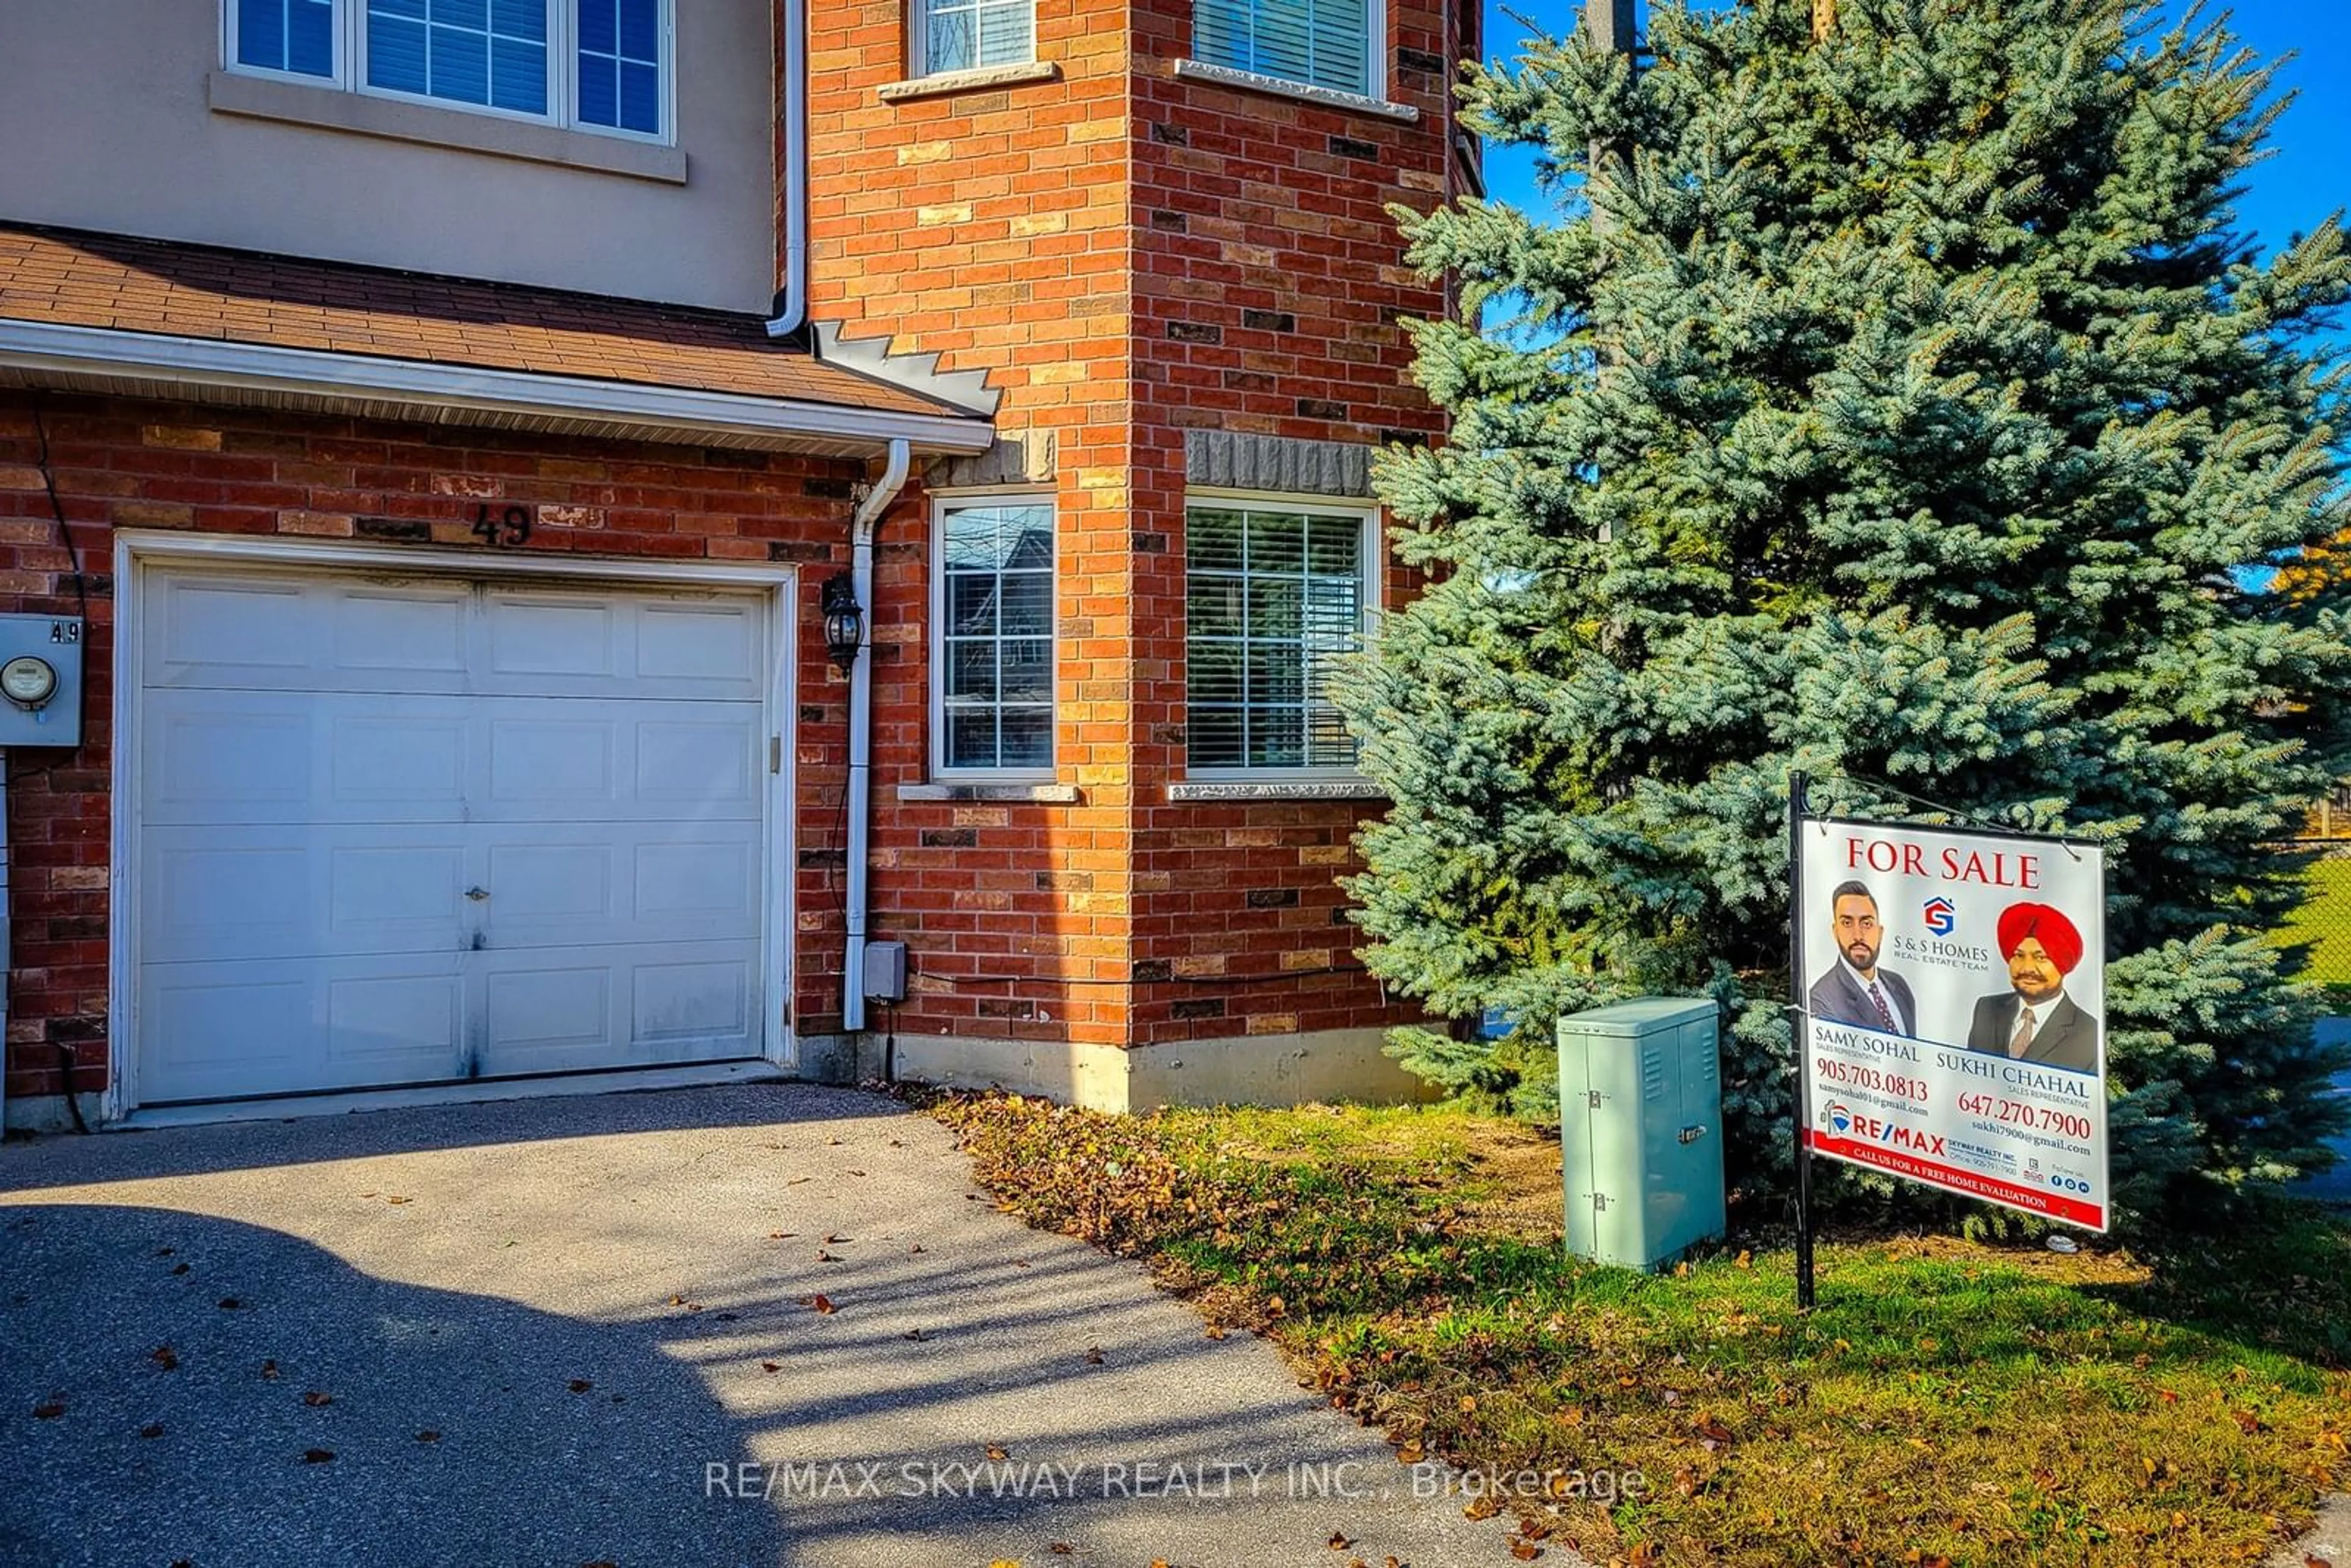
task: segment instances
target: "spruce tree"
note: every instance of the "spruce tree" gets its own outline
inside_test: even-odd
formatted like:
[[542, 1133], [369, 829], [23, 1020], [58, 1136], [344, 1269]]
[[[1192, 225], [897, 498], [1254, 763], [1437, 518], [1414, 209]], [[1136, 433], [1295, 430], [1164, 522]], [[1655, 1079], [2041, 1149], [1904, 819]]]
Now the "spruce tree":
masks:
[[[1729, 1007], [1724, 1071], [1735, 1181], [1771, 1176], [1788, 1138], [1785, 798], [1793, 767], [1843, 815], [1928, 821], [1936, 816], [1853, 781], [1873, 778], [1981, 819], [2108, 844], [2108, 1051], [2116, 1195], [2126, 1207], [2321, 1166], [2344, 1110], [2320, 1092], [2346, 1059], [2311, 1043], [2312, 996], [2268, 936], [2298, 893], [2298, 865], [2277, 850], [2351, 754], [2346, 592], [2271, 593], [2268, 570], [2351, 527], [2337, 423], [2346, 369], [2320, 332], [2351, 288], [2351, 261], [2334, 222], [2260, 264], [2231, 204], [2278, 111], [2273, 72], [2206, 19], [2173, 26], [2129, 0], [1846, 0], [1818, 40], [1810, 0], [1746, 0], [1722, 10], [1657, 5], [1642, 68], [1576, 39], [1535, 42], [1513, 70], [1473, 70], [1462, 91], [1484, 135], [1534, 147], [1555, 217], [1470, 200], [1404, 220], [1416, 265], [1462, 280], [1462, 319], [1416, 325], [1419, 378], [1454, 419], [1449, 444], [1383, 460], [1400, 552], [1431, 577], [1349, 676], [1343, 699], [1393, 810], [1363, 835], [1367, 871], [1351, 882], [1374, 971], [1458, 1026], [1399, 1030], [1390, 1049], [1417, 1073], [1540, 1116], [1555, 1104], [1550, 1019], [1625, 994], [1715, 994]], [[1472, 1039], [1465, 1021], [1497, 1007], [1521, 1020], [1500, 1042]]]

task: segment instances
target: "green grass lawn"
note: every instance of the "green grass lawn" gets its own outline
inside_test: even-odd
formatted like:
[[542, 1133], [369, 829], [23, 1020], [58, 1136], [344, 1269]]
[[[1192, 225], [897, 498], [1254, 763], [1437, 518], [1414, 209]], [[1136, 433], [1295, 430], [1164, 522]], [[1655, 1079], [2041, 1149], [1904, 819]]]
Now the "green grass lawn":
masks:
[[[1313, 1108], [1106, 1116], [1013, 1097], [946, 1095], [930, 1101], [974, 1155], [982, 1180], [1031, 1222], [1148, 1259], [1167, 1284], [1194, 1297], [1213, 1333], [1245, 1326], [1270, 1333], [1309, 1385], [1387, 1433], [1404, 1461], [1439, 1457], [1478, 1473], [1550, 1476], [1553, 1500], [1513, 1503], [1528, 1532], [1520, 1557], [1565, 1543], [1604, 1563], [2210, 1564], [2257, 1561], [2351, 1475], [2351, 1229], [2301, 1209], [2250, 1234], [2158, 1257], [1983, 1247], [1945, 1238], [1896, 1238], [1822, 1249], [1818, 1310], [1799, 1315], [1786, 1251], [1729, 1248], [1662, 1278], [1565, 1261], [1559, 1245], [1558, 1146], [1515, 1124], [1447, 1110]], [[1593, 1502], [1589, 1477], [1640, 1471], [1639, 1498]]]

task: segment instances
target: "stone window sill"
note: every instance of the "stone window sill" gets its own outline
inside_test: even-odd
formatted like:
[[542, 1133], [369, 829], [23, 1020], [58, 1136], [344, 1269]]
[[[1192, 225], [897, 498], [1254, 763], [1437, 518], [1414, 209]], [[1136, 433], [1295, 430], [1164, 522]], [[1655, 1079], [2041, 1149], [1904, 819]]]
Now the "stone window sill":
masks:
[[1049, 60], [979, 68], [890, 82], [876, 89], [877, 99], [891, 103], [1055, 79], [1061, 75], [1058, 65]]
[[971, 783], [909, 783], [897, 786], [897, 799], [903, 802], [925, 802], [1079, 804], [1082, 794], [1075, 786], [1047, 782], [975, 782]]
[[1421, 112], [1416, 108], [1366, 96], [1301, 83], [1186, 58], [1175, 62], [1175, 74], [1177, 78], [1296, 99], [1327, 107], [1374, 115], [1407, 123], [1417, 122]]
[[674, 184], [687, 183], [688, 157], [682, 149], [342, 89], [329, 85], [311, 86], [217, 70], [207, 78], [208, 105], [213, 112], [389, 140], [424, 144]]
[[1196, 780], [1171, 783], [1167, 789], [1170, 802], [1203, 801], [1319, 800], [1386, 800], [1385, 789], [1370, 780], [1355, 779]]

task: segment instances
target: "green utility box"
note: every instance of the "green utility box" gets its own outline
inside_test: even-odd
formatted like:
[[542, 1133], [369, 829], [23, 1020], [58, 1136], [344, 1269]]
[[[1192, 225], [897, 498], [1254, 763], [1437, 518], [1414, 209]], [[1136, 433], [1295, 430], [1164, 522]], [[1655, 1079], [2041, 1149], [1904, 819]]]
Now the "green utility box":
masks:
[[1573, 1253], [1605, 1263], [1654, 1270], [1696, 1244], [1725, 1234], [1726, 1217], [1717, 1004], [1702, 998], [1644, 998], [1573, 1014], [1558, 1021], [1558, 1041], [1567, 1246]]

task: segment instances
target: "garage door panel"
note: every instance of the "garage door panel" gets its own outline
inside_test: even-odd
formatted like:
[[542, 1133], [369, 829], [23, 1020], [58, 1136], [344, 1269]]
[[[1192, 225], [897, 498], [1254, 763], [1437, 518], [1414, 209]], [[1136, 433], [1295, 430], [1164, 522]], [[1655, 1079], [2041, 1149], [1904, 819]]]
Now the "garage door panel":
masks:
[[632, 967], [633, 1036], [638, 1041], [674, 1043], [721, 1041], [747, 1045], [752, 1026], [750, 998], [754, 952], [688, 951], [669, 957], [641, 960]]
[[301, 824], [153, 828], [145, 831], [140, 932], [141, 960], [162, 963], [240, 959], [305, 959], [334, 954], [454, 952], [470, 946], [471, 908], [462, 893], [475, 883], [467, 831], [458, 824], [345, 826], [327, 841]]
[[754, 940], [762, 929], [761, 834], [758, 823], [642, 822], [587, 823], [495, 823], [480, 828], [487, 870], [481, 911], [486, 946], [492, 950], [715, 939]]
[[604, 588], [548, 588], [189, 569], [142, 578], [135, 1002], [142, 1102], [156, 1103], [750, 1057], [762, 1051], [768, 930], [767, 615], [764, 599]]
[[203, 689], [150, 691], [142, 717], [141, 810], [145, 822], [160, 825], [298, 823], [319, 827], [340, 823], [458, 821], [465, 815], [469, 767], [479, 747], [466, 698], [395, 694]]
[[453, 699], [409, 699], [391, 707], [382, 701], [349, 700], [328, 706], [325, 741], [330, 800], [344, 806], [365, 806], [368, 818], [379, 818], [386, 805], [397, 806], [403, 814], [428, 813], [436, 817], [459, 815], [465, 800], [468, 760], [473, 751], [466, 719]]
[[446, 1080], [463, 1076], [463, 981], [455, 954], [392, 963], [372, 955], [288, 964], [283, 962], [147, 965], [141, 1005], [140, 1097], [152, 1103]]
[[310, 793], [313, 721], [309, 716], [268, 699], [255, 700], [241, 695], [173, 693], [152, 706], [146, 720], [141, 807], [149, 822], [204, 821], [278, 818], [303, 809]]
[[477, 705], [490, 781], [476, 803], [476, 819], [505, 821], [759, 821], [764, 817], [765, 712], [754, 705], [647, 700], [624, 703], [496, 698]]
[[[638, 678], [709, 684], [715, 688], [757, 686], [760, 680], [760, 622], [749, 607], [738, 601], [706, 604], [650, 603], [642, 607], [636, 621], [637, 642], [634, 672]], [[713, 689], [712, 696], [735, 695], [737, 692]]]
[[373, 691], [456, 694], [469, 690], [468, 610], [472, 590], [462, 582], [416, 581], [389, 584], [267, 574], [246, 576], [192, 572], [163, 576], [149, 597], [141, 679], [150, 687], [324, 691]]
[[756, 815], [759, 800], [752, 781], [759, 738], [758, 723], [738, 717], [722, 721], [641, 716], [633, 727], [634, 794], [639, 802], [673, 810], [681, 809]]
[[600, 965], [588, 949], [493, 950], [478, 955], [486, 1000], [481, 1072], [486, 1076], [568, 1071], [617, 1064], [653, 1065], [758, 1055], [761, 1039], [756, 1001], [760, 961], [757, 942], [653, 944], [607, 949]]
[[623, 595], [518, 588], [489, 588], [483, 598], [475, 689], [486, 695], [603, 697], [621, 681], [634, 696], [756, 704], [767, 683], [765, 604], [739, 596], [643, 593]]

